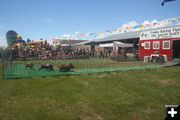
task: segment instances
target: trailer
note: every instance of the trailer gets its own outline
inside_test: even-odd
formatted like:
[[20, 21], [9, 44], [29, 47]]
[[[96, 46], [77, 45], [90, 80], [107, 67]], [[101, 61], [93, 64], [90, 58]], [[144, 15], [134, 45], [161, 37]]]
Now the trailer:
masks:
[[139, 47], [139, 59], [143, 60], [146, 62], [150, 61], [157, 62], [165, 62], [170, 61], [175, 58], [180, 58], [180, 25], [174, 25], [176, 26], [172, 26], [161, 28], [160, 28], [149, 30], [142, 31], [140, 34]]

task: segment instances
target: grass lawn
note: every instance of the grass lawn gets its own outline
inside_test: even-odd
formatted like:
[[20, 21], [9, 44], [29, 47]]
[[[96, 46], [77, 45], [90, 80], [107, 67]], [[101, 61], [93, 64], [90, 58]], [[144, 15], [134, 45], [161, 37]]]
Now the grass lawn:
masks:
[[17, 79], [5, 80], [0, 79], [0, 120], [163, 120], [165, 111], [164, 105], [169, 104], [180, 104], [180, 66], [172, 67], [152, 69], [136, 70], [125, 71], [117, 72], [108, 72], [92, 74], [72, 75], [67, 76], [36, 78]]

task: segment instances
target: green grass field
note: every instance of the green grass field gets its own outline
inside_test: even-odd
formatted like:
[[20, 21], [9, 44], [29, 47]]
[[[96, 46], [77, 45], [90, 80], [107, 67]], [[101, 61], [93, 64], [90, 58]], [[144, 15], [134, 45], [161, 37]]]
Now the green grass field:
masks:
[[164, 105], [169, 104], [180, 104], [180, 66], [175, 67], [169, 67], [163, 68], [134, 70], [115, 72], [109, 72], [90, 74], [71, 75], [65, 76], [31, 78], [17, 79], [4, 80], [0, 79], [0, 120], [163, 120], [164, 118], [165, 110]]
[[[38, 61], [13, 61], [12, 65], [8, 67], [6, 67], [5, 74], [4, 78], [8, 79], [11, 78], [27, 78], [31, 77], [48, 76], [66, 75], [75, 74], [86, 74], [102, 72], [113, 71], [120, 71], [137, 69], [154, 68], [161, 67], [161, 65], [152, 63], [147, 63], [140, 61], [132, 61], [122, 62], [118, 62], [108, 59], [74, 59], [72, 60], [54, 60], [42, 61], [44, 60]], [[72, 63], [75, 67], [72, 71], [68, 72], [59, 72], [59, 68], [60, 64], [64, 64], [65, 63]], [[54, 71], [40, 70], [39, 69], [41, 65], [42, 64], [53, 64], [54, 68]], [[32, 63], [34, 64], [34, 68], [33, 69], [27, 68], [25, 66], [26, 63]]]

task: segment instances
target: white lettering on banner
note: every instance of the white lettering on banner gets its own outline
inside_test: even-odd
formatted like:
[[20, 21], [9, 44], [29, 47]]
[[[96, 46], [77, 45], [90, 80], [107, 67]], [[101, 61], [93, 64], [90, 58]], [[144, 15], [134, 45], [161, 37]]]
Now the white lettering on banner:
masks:
[[167, 28], [163, 29], [155, 30], [144, 31], [140, 33], [140, 40], [156, 39], [169, 38], [173, 38], [180, 37], [180, 26], [176, 27]]

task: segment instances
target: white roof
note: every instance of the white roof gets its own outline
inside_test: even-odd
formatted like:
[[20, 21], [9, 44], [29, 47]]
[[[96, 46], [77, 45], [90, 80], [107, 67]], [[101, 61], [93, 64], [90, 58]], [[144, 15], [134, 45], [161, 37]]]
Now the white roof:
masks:
[[156, 39], [171, 38], [179, 38], [180, 36], [180, 25], [175, 25], [177, 26], [172, 26], [164, 28], [160, 28], [146, 31], [142, 31], [140, 34], [140, 40], [149, 40]]
[[103, 47], [133, 47], [133, 44], [127, 44], [120, 42], [112, 42], [114, 43], [101, 44], [98, 46]]
[[173, 28], [177, 26], [180, 26], [180, 25], [170, 25], [172, 26], [168, 26], [155, 28], [148, 29], [139, 31], [134, 31], [125, 33], [121, 33], [113, 35], [108, 36], [104, 38], [99, 39], [95, 39], [94, 42], [98, 42], [111, 41], [118, 40], [129, 39], [140, 38], [140, 33], [148, 31], [156, 30], [169, 28]]

